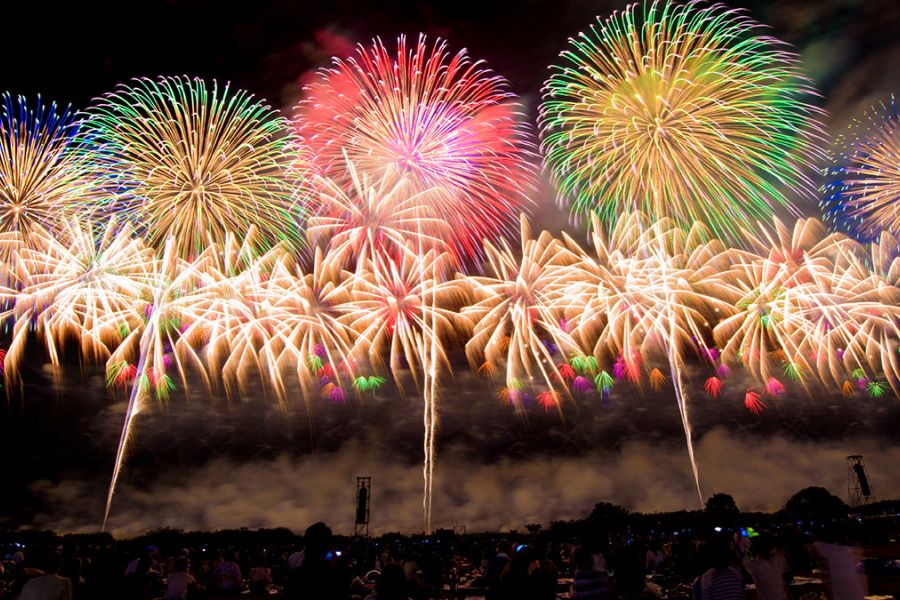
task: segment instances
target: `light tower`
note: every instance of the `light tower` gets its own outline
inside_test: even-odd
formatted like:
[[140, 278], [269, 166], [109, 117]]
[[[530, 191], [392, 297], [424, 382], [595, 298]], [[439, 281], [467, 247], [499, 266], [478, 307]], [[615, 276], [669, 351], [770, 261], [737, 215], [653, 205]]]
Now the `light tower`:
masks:
[[854, 507], [867, 504], [875, 500], [863, 461], [863, 455], [850, 455], [846, 457], [848, 466], [848, 498], [850, 506]]
[[363, 536], [368, 537], [369, 533], [370, 504], [371, 500], [371, 477], [357, 477], [356, 508], [354, 532], [354, 536]]

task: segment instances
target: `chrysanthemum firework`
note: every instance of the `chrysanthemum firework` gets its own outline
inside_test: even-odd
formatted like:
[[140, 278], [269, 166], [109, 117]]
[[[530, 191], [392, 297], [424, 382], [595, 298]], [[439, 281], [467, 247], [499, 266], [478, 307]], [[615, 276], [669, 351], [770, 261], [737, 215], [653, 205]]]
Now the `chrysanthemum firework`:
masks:
[[111, 219], [98, 237], [91, 223], [71, 219], [60, 223], [60, 239], [39, 228], [29, 234], [44, 238], [18, 250], [24, 286], [15, 299], [16, 322], [10, 351], [6, 356], [6, 377], [15, 378], [30, 332], [35, 330], [46, 345], [51, 362], [58, 365], [60, 352], [67, 342], [74, 342], [81, 350], [82, 358], [89, 360], [105, 360], [141, 322], [141, 310], [144, 298], [149, 292], [152, 270], [152, 256], [139, 239], [134, 238], [129, 227], [123, 227]]
[[70, 109], [42, 103], [39, 97], [30, 107], [23, 98], [4, 94], [0, 100], [0, 239], [0, 260], [4, 270], [9, 264], [13, 249], [22, 242], [29, 248], [45, 237], [35, 230], [36, 226], [56, 236], [60, 234], [68, 221], [85, 205], [96, 199], [97, 190], [92, 178], [88, 176], [91, 156], [77, 139], [78, 122]]
[[360, 46], [355, 56], [345, 60], [336, 59], [333, 68], [321, 72], [305, 92], [305, 97], [297, 107], [294, 124], [319, 174], [340, 184], [350, 186], [349, 162], [353, 164], [357, 173], [371, 182], [381, 181], [388, 170], [398, 171], [410, 181], [412, 194], [434, 189], [438, 192], [421, 198], [425, 218], [448, 222], [445, 241], [460, 257], [479, 253], [483, 238], [493, 239], [500, 233], [513, 229], [517, 215], [531, 204], [528, 195], [534, 184], [531, 144], [523, 116], [504, 79], [494, 75], [477, 62], [472, 62], [464, 51], [451, 56], [442, 40], [430, 44], [423, 36], [412, 46], [401, 36], [394, 54], [377, 39], [370, 47]]
[[861, 242], [877, 241], [882, 233], [900, 234], [900, 153], [900, 111], [892, 95], [888, 101], [873, 107], [859, 120], [853, 121], [848, 132], [838, 140], [832, 166], [827, 171], [829, 180], [825, 187], [825, 195], [821, 203], [825, 219], [831, 221], [835, 227], [850, 234]]
[[[718, 240], [703, 242], [711, 236], [702, 224], [696, 224], [686, 233], [666, 218], [652, 223], [644, 214], [632, 213], [621, 219], [608, 237], [603, 234], [598, 217], [593, 218], [593, 243], [597, 256], [596, 260], [586, 256], [578, 265], [579, 276], [585, 284], [569, 306], [577, 315], [576, 336], [584, 339], [600, 359], [612, 352], [619, 356], [617, 364], [625, 377], [633, 381], [639, 380], [641, 364], [656, 361], [667, 366], [681, 417], [699, 499], [703, 501], [698, 467], [695, 459], [689, 415], [689, 391], [685, 375], [685, 361], [690, 351], [698, 349], [709, 355], [709, 348], [705, 342], [710, 336], [711, 323], [730, 312], [731, 307], [715, 295], [710, 282], [711, 275], [728, 267], [735, 258]], [[666, 377], [658, 370], [650, 376], [651, 387], [661, 388]]]
[[284, 119], [261, 101], [242, 91], [197, 79], [181, 78], [137, 79], [98, 99], [88, 111], [86, 135], [98, 148], [97, 177], [103, 182], [113, 200], [111, 205], [97, 207], [111, 209], [128, 218], [143, 233], [148, 244], [160, 250], [168, 237], [173, 237], [179, 257], [195, 257], [211, 243], [222, 243], [229, 232], [243, 238], [252, 224], [258, 228], [260, 242], [268, 246], [285, 239], [298, 246], [302, 241], [301, 221], [304, 215], [297, 188], [301, 176], [296, 145], [292, 140]]
[[601, 21], [573, 40], [545, 86], [541, 117], [545, 160], [558, 185], [561, 199], [569, 201], [574, 214], [596, 212], [608, 226], [626, 211], [641, 210], [655, 218], [670, 217], [684, 227], [702, 221], [722, 240], [737, 241], [742, 235], [741, 228], [781, 207], [791, 207], [791, 196], [812, 190], [806, 168], [819, 156], [817, 110], [810, 102], [815, 92], [800, 71], [796, 55], [783, 43], [760, 33], [761, 26], [741, 13], [723, 7], [692, 2], [676, 4], [667, 0], [645, 1]]
[[472, 364], [486, 363], [488, 372], [505, 369], [505, 383], [522, 380], [529, 383], [533, 380], [548, 387], [566, 378], [554, 364], [553, 354], [545, 342], [551, 343], [564, 357], [581, 351], [561, 322], [564, 310], [557, 305], [568, 287], [577, 282], [580, 273], [572, 267], [579, 257], [568, 247], [545, 231], [536, 238], [531, 237], [527, 223], [523, 217], [521, 225], [521, 247], [514, 249], [508, 244], [485, 244], [486, 258], [485, 275], [468, 277], [463, 282], [471, 291], [471, 304], [462, 309], [461, 315], [471, 323], [473, 335], [466, 345], [466, 354]]

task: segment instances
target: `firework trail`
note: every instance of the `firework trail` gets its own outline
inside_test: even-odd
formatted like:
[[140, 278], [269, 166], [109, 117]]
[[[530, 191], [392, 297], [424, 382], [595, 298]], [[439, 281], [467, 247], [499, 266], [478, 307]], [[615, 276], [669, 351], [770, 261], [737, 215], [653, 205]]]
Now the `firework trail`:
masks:
[[853, 122], [846, 134], [838, 139], [831, 166], [826, 173], [829, 180], [824, 189], [825, 194], [820, 204], [827, 221], [864, 243], [877, 241], [882, 233], [900, 235], [900, 210], [897, 203], [900, 198], [900, 113], [895, 99], [892, 95], [888, 102], [873, 107], [860, 119]]
[[[458, 337], [460, 328], [454, 308], [462, 302], [460, 287], [446, 281], [455, 263], [450, 255], [432, 250], [423, 253], [409, 247], [398, 262], [384, 261], [359, 271], [353, 276], [351, 300], [347, 303], [342, 320], [358, 335], [356, 352], [366, 351], [369, 363], [377, 366], [388, 355], [388, 367], [401, 391], [404, 363], [410, 368], [416, 386], [423, 391], [426, 402], [424, 413], [425, 437], [425, 512], [426, 528], [430, 526], [430, 502], [434, 463], [434, 435], [437, 419], [435, 400], [438, 372], [447, 370], [449, 366], [444, 343]], [[422, 380], [417, 376], [421, 370]]]
[[[335, 59], [333, 69], [323, 70], [305, 90], [305, 96], [295, 111], [294, 123], [300, 140], [308, 147], [312, 170], [317, 173], [311, 232], [316, 239], [331, 236], [330, 252], [338, 263], [355, 258], [356, 270], [402, 265], [407, 246], [419, 254], [449, 250], [460, 264], [479, 256], [484, 239], [494, 239], [509, 231], [518, 213], [532, 205], [528, 195], [535, 187], [536, 175], [528, 127], [506, 83], [461, 52], [451, 57], [442, 41], [431, 44], [421, 35], [414, 47], [408, 47], [405, 36], [398, 39], [396, 53], [391, 53], [378, 39], [369, 47], [358, 46], [356, 55], [346, 60]], [[438, 370], [433, 360], [440, 360], [443, 348], [425, 348], [421, 364], [425, 422], [425, 528], [429, 531]], [[422, 288], [422, 299], [436, 302], [439, 292]], [[425, 314], [428, 320], [439, 312], [434, 304]], [[437, 331], [435, 322], [425, 330]], [[427, 276], [437, 287], [442, 282]], [[439, 344], [434, 337], [427, 344]]]
[[[710, 235], [701, 224], [696, 225], [688, 232], [683, 232], [671, 219], [652, 222], [642, 214], [630, 214], [621, 219], [608, 238], [604, 235], [599, 217], [593, 219], [593, 243], [597, 257], [583, 256], [577, 267], [581, 289], [570, 302], [569, 310], [578, 314], [574, 334], [590, 347], [599, 362], [615, 355], [623, 376], [635, 382], [639, 380], [641, 366], [660, 359], [667, 365], [677, 400], [700, 504], [704, 501], [693, 446], [690, 422], [688, 386], [684, 380], [685, 357], [689, 351], [710, 352], [706, 342], [711, 338], [711, 324], [731, 311], [730, 305], [717, 297], [710, 283], [711, 275], [724, 269], [735, 257], [717, 241], [706, 242]], [[655, 368], [650, 374], [651, 385], [661, 386], [664, 381], [663, 373]]]
[[262, 250], [284, 240], [298, 248], [303, 244], [301, 224], [306, 214], [297, 184], [303, 177], [298, 146], [289, 134], [285, 119], [248, 93], [186, 77], [175, 78], [137, 79], [96, 100], [88, 110], [84, 137], [97, 148], [96, 179], [102, 182], [112, 202], [98, 202], [93, 209], [98, 212], [112, 211], [131, 221], [150, 246], [161, 252], [171, 238], [177, 255], [187, 259], [201, 254], [211, 241], [221, 244], [229, 232], [243, 238], [255, 225]]
[[[184, 388], [188, 388], [187, 371], [198, 373], [206, 389], [212, 389], [212, 380], [202, 352], [205, 345], [210, 344], [211, 326], [222, 313], [216, 309], [228, 294], [225, 283], [229, 277], [218, 268], [222, 264], [219, 247], [210, 246], [191, 262], [179, 257], [179, 240], [169, 237], [160, 255], [152, 260], [152, 268], [148, 281], [148, 292], [143, 304], [143, 321], [133, 329], [111, 356], [107, 364], [117, 372], [124, 365], [136, 364], [130, 394], [107, 497], [103, 526], [106, 527], [116, 486], [134, 429], [135, 417], [148, 408], [153, 401], [166, 403], [175, 384], [168, 372], [173, 371], [179, 375]], [[226, 239], [225, 247], [235, 244]]]
[[609, 228], [626, 212], [640, 210], [655, 219], [668, 217], [686, 229], [696, 222], [705, 223], [717, 239], [740, 244], [743, 227], [782, 208], [794, 210], [789, 197], [813, 190], [807, 169], [820, 155], [816, 147], [822, 135], [817, 119], [819, 111], [809, 103], [816, 94], [799, 68], [798, 58], [783, 42], [761, 35], [762, 26], [743, 14], [718, 4], [648, 0], [616, 13], [579, 34], [562, 53], [563, 65], [556, 67], [546, 83], [540, 117], [545, 161], [557, 182], [561, 199], [569, 201], [574, 214], [596, 213]]

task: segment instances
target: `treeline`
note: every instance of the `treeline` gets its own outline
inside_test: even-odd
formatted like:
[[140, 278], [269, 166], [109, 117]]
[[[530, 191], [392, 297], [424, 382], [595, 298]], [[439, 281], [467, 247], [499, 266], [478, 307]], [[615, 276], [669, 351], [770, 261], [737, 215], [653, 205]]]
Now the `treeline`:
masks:
[[[727, 531], [750, 527], [760, 530], [776, 531], [789, 526], [812, 536], [819, 528], [836, 526], [851, 530], [852, 536], [860, 542], [877, 543], [895, 538], [900, 530], [900, 500], [886, 500], [852, 508], [824, 488], [811, 487], [798, 491], [781, 510], [773, 513], [741, 511], [729, 494], [715, 494], [709, 498], [703, 510], [651, 513], [631, 512], [620, 506], [605, 502], [597, 503], [591, 513], [580, 519], [551, 522], [548, 527], [541, 524], [524, 524], [522, 530], [465, 534], [450, 530], [437, 530], [433, 535], [386, 533], [375, 539], [388, 545], [397, 540], [415, 541], [429, 539], [447, 543], [461, 536], [473, 541], [504, 536], [514, 540], [539, 540], [549, 542], [581, 541], [587, 539], [619, 539], [630, 536], [643, 538], [682, 535], [692, 538], [705, 538], [718, 530]], [[262, 529], [227, 529], [211, 531], [187, 531], [169, 528], [152, 530], [135, 537], [117, 539], [108, 532], [61, 534], [47, 530], [0, 530], [0, 544], [6, 553], [18, 546], [82, 546], [130, 548], [137, 549], [153, 545], [161, 548], [296, 547], [302, 545], [302, 536], [285, 527]], [[350, 538], [338, 536], [337, 542], [350, 543]]]

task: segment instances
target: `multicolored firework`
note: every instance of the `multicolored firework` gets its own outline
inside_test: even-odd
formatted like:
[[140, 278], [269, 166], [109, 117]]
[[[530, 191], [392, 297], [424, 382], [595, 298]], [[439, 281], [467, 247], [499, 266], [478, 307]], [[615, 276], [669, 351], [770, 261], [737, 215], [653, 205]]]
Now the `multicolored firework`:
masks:
[[266, 105], [245, 92], [185, 77], [135, 80], [98, 99], [88, 111], [84, 137], [97, 148], [96, 179], [103, 184], [112, 201], [96, 205], [96, 212], [112, 211], [133, 223], [149, 245], [160, 251], [171, 237], [179, 257], [190, 258], [199, 255], [210, 243], [222, 243], [229, 232], [243, 238], [253, 224], [259, 231], [259, 241], [267, 247], [283, 239], [298, 247], [303, 243], [301, 224], [306, 214], [297, 188], [302, 176], [296, 144], [289, 134], [285, 120]]
[[541, 116], [544, 157], [558, 185], [560, 194], [577, 214], [596, 213], [610, 227], [625, 212], [640, 210], [655, 218], [669, 217], [684, 228], [701, 221], [721, 240], [741, 243], [744, 228], [781, 207], [791, 208], [790, 196], [813, 188], [806, 169], [819, 155], [820, 128], [816, 120], [819, 112], [810, 102], [816, 94], [800, 70], [797, 57], [783, 42], [760, 34], [761, 25], [739, 12], [695, 1], [679, 4], [665, 0], [645, 1], [618, 12], [579, 35], [561, 55], [565, 64], [557, 67], [545, 85]]
[[451, 56], [440, 39], [432, 44], [422, 35], [415, 45], [409, 46], [405, 37], [399, 37], [394, 55], [378, 39], [369, 47], [360, 46], [355, 56], [346, 60], [335, 59], [333, 68], [321, 72], [305, 91], [305, 97], [297, 107], [294, 120], [298, 136], [309, 149], [315, 169], [343, 189], [350, 187], [350, 177], [365, 177], [372, 185], [383, 180], [389, 170], [406, 176], [414, 194], [433, 191], [420, 199], [421, 217], [450, 225], [440, 235], [460, 258], [479, 254], [483, 239], [493, 239], [508, 232], [519, 212], [532, 204], [529, 195], [535, 180], [531, 142], [525, 121], [505, 81], [469, 59], [464, 50]]
[[15, 249], [20, 245], [30, 248], [48, 239], [45, 232], [60, 239], [68, 221], [100, 197], [96, 179], [90, 176], [93, 157], [86, 146], [78, 140], [79, 125], [72, 110], [42, 103], [40, 98], [31, 106], [21, 97], [15, 99], [7, 93], [0, 100], [0, 268], [6, 272], [12, 267]]
[[[782, 375], [794, 380], [806, 381], [807, 375], [815, 374], [817, 380], [838, 385], [845, 378], [849, 363], [856, 352], [847, 349], [867, 346], [866, 336], [861, 334], [863, 321], [875, 328], [885, 325], [890, 318], [890, 302], [881, 303], [890, 288], [869, 273], [863, 265], [861, 248], [846, 236], [828, 233], [821, 220], [799, 220], [790, 230], [777, 219], [774, 226], [775, 234], [751, 241], [757, 252], [742, 252], [732, 266], [714, 276], [719, 295], [737, 309], [736, 313], [721, 320], [715, 327], [714, 338], [722, 347], [722, 361], [743, 364], [761, 383]], [[878, 335], [880, 347], [885, 344], [888, 333], [883, 331]]]
[[[591, 251], [567, 235], [531, 234], [526, 215], [537, 180], [529, 128], [505, 80], [439, 41], [398, 39], [395, 53], [377, 40], [315, 76], [290, 123], [245, 92], [186, 78], [137, 79], [94, 102], [81, 125], [68, 110], [4, 96], [0, 112], [0, 321], [13, 326], [10, 349], [0, 354], [6, 382], [16, 382], [27, 343], [39, 340], [56, 366], [66, 344], [77, 345], [83, 360], [104, 364], [111, 393], [129, 397], [107, 501], [106, 521], [138, 415], [189, 386], [244, 395], [258, 381], [284, 404], [293, 396], [343, 405], [394, 384], [402, 394], [411, 381], [423, 399], [423, 510], [430, 531], [440, 382], [452, 368], [452, 344], [464, 345], [468, 361], [484, 376], [498, 379], [496, 395], [525, 418], [534, 409], [564, 415], [563, 399], [586, 405], [598, 397], [604, 405], [616, 389], [674, 390], [699, 498], [703, 501], [690, 417], [693, 390], [724, 399], [732, 367], [744, 366], [743, 406], [757, 416], [801, 390], [833, 385], [845, 398], [900, 396], [900, 226], [893, 206], [900, 190], [900, 119], [894, 98], [855, 125], [835, 160], [822, 204], [827, 219], [859, 240], [828, 231], [818, 219], [759, 225], [812, 187], [807, 170], [818, 157], [821, 134], [813, 90], [791, 50], [742, 13], [699, 1], [646, 0], [600, 22], [573, 41], [546, 85], [540, 115], [546, 163], [573, 212], [591, 218]], [[298, 251], [306, 239], [316, 248], [310, 257]], [[507, 241], [518, 219], [520, 244]]]
[[900, 143], [900, 110], [893, 95], [889, 100], [871, 108], [862, 118], [851, 124], [849, 131], [837, 141], [832, 166], [825, 172], [829, 179], [824, 189], [824, 197], [820, 204], [825, 218], [837, 228], [865, 243], [877, 241], [882, 233], [900, 234]]

